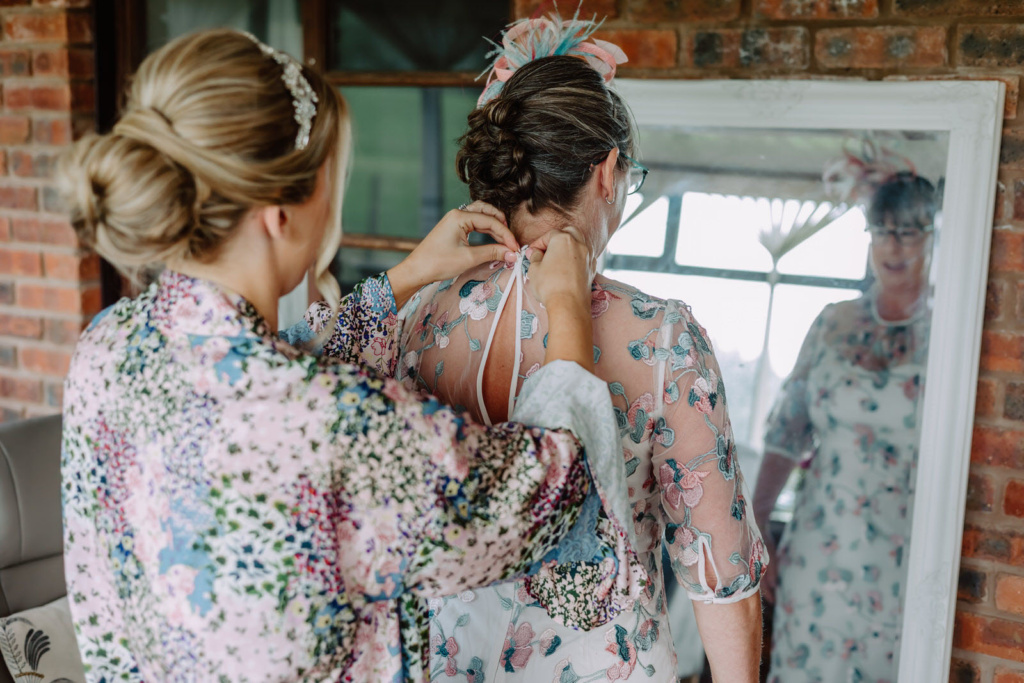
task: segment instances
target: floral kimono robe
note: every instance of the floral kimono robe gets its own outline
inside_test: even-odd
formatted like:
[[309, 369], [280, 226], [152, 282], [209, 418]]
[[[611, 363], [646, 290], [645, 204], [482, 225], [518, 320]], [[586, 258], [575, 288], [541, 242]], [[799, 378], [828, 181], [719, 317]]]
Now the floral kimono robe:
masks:
[[[573, 630], [549, 607], [582, 591], [572, 570], [564, 570], [561, 579], [538, 587], [523, 581], [431, 599], [431, 674], [433, 679], [493, 683], [507, 681], [571, 683], [600, 680], [675, 680], [676, 663], [664, 597], [661, 548], [666, 545], [672, 568], [691, 599], [715, 603], [735, 602], [755, 594], [768, 557], [747, 503], [748, 498], [736, 457], [723, 383], [706, 333], [682, 302], [658, 300], [628, 286], [599, 276], [592, 286], [595, 373], [610, 384], [616, 418], [598, 442], [588, 444], [588, 451], [609, 453], [626, 467], [630, 533], [649, 581], [645, 592], [607, 624], [589, 631]], [[510, 409], [522, 402], [523, 391], [544, 360], [548, 324], [546, 311], [524, 291], [529, 262], [522, 254], [515, 264], [494, 263], [424, 288], [403, 308], [399, 375], [407, 387], [421, 386], [485, 422], [507, 418], [489, 415], [483, 400], [483, 371], [498, 334], [508, 334], [508, 357], [490, 356], [498, 368], [509, 366]], [[602, 516], [602, 511], [585, 506], [583, 515]], [[501, 329], [499, 319], [512, 323]]]
[[[66, 383], [62, 466], [67, 584], [72, 614], [89, 681], [392, 681], [424, 678], [416, 642], [403, 640], [414, 596], [459, 592], [519, 574], [543, 557], [574, 524], [591, 484], [574, 435], [513, 424], [485, 427], [354, 362], [362, 359], [386, 371], [394, 367], [394, 301], [386, 278], [371, 279], [347, 299], [328, 349], [345, 363], [320, 360], [275, 337], [248, 301], [211, 283], [166, 271], [146, 293], [105, 310], [82, 336]], [[516, 417], [541, 414], [546, 395], [562, 393], [579, 412], [611, 415], [606, 385], [573, 364], [561, 363], [529, 387], [533, 397]], [[585, 386], [589, 404], [573, 404], [576, 386]]]

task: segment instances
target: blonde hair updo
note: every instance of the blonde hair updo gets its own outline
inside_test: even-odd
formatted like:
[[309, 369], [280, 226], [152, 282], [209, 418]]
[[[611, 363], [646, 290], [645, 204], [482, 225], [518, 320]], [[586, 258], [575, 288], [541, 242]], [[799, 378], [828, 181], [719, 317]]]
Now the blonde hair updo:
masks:
[[302, 73], [319, 99], [306, 148], [296, 149], [297, 126], [292, 94], [282, 80], [283, 67], [243, 33], [222, 29], [197, 32], [174, 40], [146, 58], [133, 79], [126, 108], [110, 134], [91, 134], [78, 141], [62, 161], [60, 177], [70, 207], [72, 224], [83, 245], [92, 248], [126, 275], [136, 279], [140, 271], [176, 259], [209, 262], [234, 232], [244, 214], [254, 207], [305, 203], [315, 192], [318, 171], [329, 159], [333, 165], [329, 177], [333, 185], [332, 214], [316, 264], [316, 283], [332, 307], [340, 300], [340, 288], [328, 269], [341, 240], [340, 216], [350, 140], [350, 122], [345, 100], [317, 73], [302, 66]]

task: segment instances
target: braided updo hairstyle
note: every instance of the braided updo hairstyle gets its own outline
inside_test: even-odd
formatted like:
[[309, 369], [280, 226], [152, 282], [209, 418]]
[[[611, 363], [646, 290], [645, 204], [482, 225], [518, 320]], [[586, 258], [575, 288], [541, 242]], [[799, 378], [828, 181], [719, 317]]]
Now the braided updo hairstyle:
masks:
[[[581, 59], [569, 56], [552, 56], [535, 60], [518, 69], [504, 85], [500, 94], [469, 114], [467, 131], [461, 138], [456, 160], [458, 177], [468, 184], [471, 198], [493, 204], [511, 218], [515, 209], [524, 203], [531, 215], [549, 207], [567, 214], [578, 202], [581, 190], [590, 177], [590, 165], [603, 161], [616, 146], [622, 153], [633, 155], [635, 135], [630, 113], [621, 98], [608, 88], [600, 74]], [[627, 171], [629, 163], [619, 155], [617, 168]]]
[[145, 58], [133, 80], [125, 112], [109, 134], [85, 136], [62, 161], [60, 176], [71, 211], [72, 224], [81, 241], [132, 278], [142, 270], [173, 260], [211, 261], [233, 233], [247, 210], [263, 206], [301, 204], [314, 194], [319, 168], [331, 160], [332, 216], [316, 265], [317, 285], [332, 305], [341, 297], [338, 285], [328, 269], [341, 238], [340, 213], [350, 134], [348, 108], [338, 92], [305, 66], [301, 71], [318, 98], [307, 147], [295, 149], [297, 130], [292, 94], [282, 80], [283, 67], [243, 33], [223, 29], [197, 32], [177, 39]]

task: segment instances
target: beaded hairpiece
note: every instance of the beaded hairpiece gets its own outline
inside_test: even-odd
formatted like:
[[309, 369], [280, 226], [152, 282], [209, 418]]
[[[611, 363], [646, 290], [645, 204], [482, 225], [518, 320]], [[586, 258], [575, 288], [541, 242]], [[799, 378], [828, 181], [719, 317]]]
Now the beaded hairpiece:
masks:
[[300, 64], [292, 57], [265, 44], [249, 32], [242, 32], [255, 43], [263, 54], [275, 60], [283, 69], [282, 80], [291, 94], [294, 111], [294, 119], [298, 125], [298, 131], [295, 141], [295, 150], [304, 150], [308, 144], [313, 120], [317, 112], [316, 105], [319, 101], [318, 97], [302, 73]]
[[484, 90], [477, 102], [478, 109], [499, 94], [504, 84], [517, 69], [534, 60], [547, 56], [568, 55], [582, 58], [601, 74], [606, 82], [610, 82], [615, 74], [617, 65], [628, 61], [626, 54], [615, 44], [591, 37], [604, 21], [578, 20], [578, 8], [572, 19], [564, 20], [554, 11], [547, 17], [523, 19], [510, 25], [503, 33], [500, 45], [489, 40], [496, 48], [487, 54], [487, 58], [493, 58]]
[[838, 197], [841, 202], [852, 203], [869, 200], [880, 186], [903, 171], [916, 172], [914, 164], [907, 158], [880, 144], [872, 137], [867, 136], [860, 138], [847, 138], [843, 145], [843, 155], [826, 163], [823, 176], [826, 194]]

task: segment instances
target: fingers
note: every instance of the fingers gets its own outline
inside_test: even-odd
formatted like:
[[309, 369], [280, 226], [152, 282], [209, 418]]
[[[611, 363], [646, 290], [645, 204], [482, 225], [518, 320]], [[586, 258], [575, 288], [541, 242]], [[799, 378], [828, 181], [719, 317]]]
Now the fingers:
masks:
[[504, 213], [489, 203], [478, 200], [465, 206], [461, 211], [484, 213], [495, 217], [503, 223], [507, 223]]
[[[469, 256], [469, 264], [466, 268], [474, 267], [481, 264], [496, 261], [507, 261], [510, 254], [509, 250], [504, 246], [500, 244], [489, 244], [470, 247], [467, 249]], [[514, 260], [514, 253], [511, 254]]]
[[493, 216], [486, 213], [466, 210], [468, 211], [459, 211], [460, 224], [463, 229], [465, 235], [473, 231], [488, 235], [505, 248], [512, 251], [518, 251], [519, 245], [512, 233], [505, 224]]

